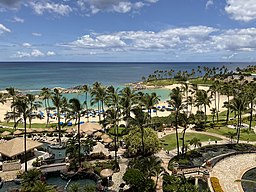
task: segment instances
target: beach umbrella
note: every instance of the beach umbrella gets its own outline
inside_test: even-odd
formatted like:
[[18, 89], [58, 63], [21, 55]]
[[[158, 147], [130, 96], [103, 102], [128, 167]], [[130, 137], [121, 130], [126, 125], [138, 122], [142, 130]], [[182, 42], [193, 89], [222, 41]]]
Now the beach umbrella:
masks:
[[109, 135], [105, 134], [104, 134], [100, 137], [103, 139], [109, 138]]
[[111, 169], [103, 169], [100, 173], [101, 176], [104, 177], [109, 177], [113, 175], [113, 170]]
[[16, 130], [16, 132], [15, 130], [13, 134], [15, 135], [19, 135], [23, 133], [21, 130]]
[[85, 124], [81, 124], [80, 127], [81, 132], [92, 131], [94, 132], [95, 131], [101, 130], [102, 128], [100, 124], [98, 123], [83, 123]]
[[42, 128], [38, 128], [34, 130], [39, 133], [40, 133], [45, 131], [46, 130]]
[[7, 136], [11, 134], [9, 131], [4, 131], [4, 132], [0, 134], [3, 136]]
[[94, 134], [97, 138], [98, 137], [102, 136], [102, 133], [101, 132], [97, 132]]
[[73, 133], [73, 130], [71, 129], [66, 129], [66, 131], [64, 132], [69, 133]]
[[36, 131], [30, 128], [29, 127], [26, 131], [28, 133], [32, 133]]
[[104, 144], [105, 143], [110, 143], [114, 140], [112, 139], [108, 137], [109, 138], [103, 139]]
[[55, 132], [56, 130], [52, 128], [50, 128], [46, 130], [48, 131], [46, 132]]
[[92, 135], [94, 133], [91, 131], [86, 131], [85, 133], [88, 135]]

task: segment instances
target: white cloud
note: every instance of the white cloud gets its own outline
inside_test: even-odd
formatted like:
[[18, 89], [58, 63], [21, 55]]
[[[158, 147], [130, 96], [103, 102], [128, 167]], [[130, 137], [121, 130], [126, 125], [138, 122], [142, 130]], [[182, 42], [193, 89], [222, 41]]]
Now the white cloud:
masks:
[[24, 52], [18, 51], [14, 56], [14, 57], [19, 58], [30, 57], [31, 56], [30, 53], [26, 52]]
[[48, 56], [55, 56], [56, 54], [56, 53], [52, 51], [49, 51], [45, 54]]
[[78, 7], [80, 7], [80, 9], [84, 11], [89, 12], [92, 14], [96, 14], [100, 12], [111, 12], [126, 13], [134, 11], [136, 11], [147, 5], [147, 6], [151, 4], [155, 3], [159, 0], [139, 0], [141, 1], [135, 0], [137, 1], [133, 0], [78, 0], [77, 3]]
[[72, 8], [68, 5], [61, 4], [49, 2], [41, 1], [43, 2], [36, 1], [38, 2], [30, 2], [30, 4], [32, 8], [37, 14], [41, 15], [45, 12], [54, 13], [64, 16], [64, 15], [68, 15], [72, 10]]
[[213, 0], [208, 0], [206, 4], [206, 9], [213, 5], [213, 3], [214, 5]]
[[6, 27], [2, 24], [0, 24], [0, 35], [4, 33], [5, 32], [11, 32], [11, 30]]
[[[28, 57], [26, 58], [38, 57], [49, 56], [53, 56], [57, 54], [53, 51], [47, 51], [47, 53], [46, 54], [41, 51], [37, 49], [33, 49], [31, 52], [17, 51], [15, 55], [12, 57], [19, 58], [23, 58]], [[26, 44], [28, 43], [23, 43]]]
[[31, 53], [31, 56], [35, 57], [44, 56], [44, 53], [37, 49], [33, 49]]
[[43, 35], [40, 33], [33, 32], [32, 35], [34, 36], [38, 36], [38, 37]]
[[232, 19], [239, 21], [247, 22], [256, 19], [256, 4], [255, 0], [225, 0], [227, 1], [227, 5], [225, 7], [225, 11], [229, 14]]
[[31, 44], [29, 43], [23, 43], [22, 46], [25, 47], [31, 47]]
[[15, 22], [20, 23], [24, 23], [24, 19], [20, 18], [15, 16], [12, 21]]
[[222, 30], [215, 28], [204, 26], [189, 26], [191, 27], [177, 28], [172, 28], [157, 32], [151, 31], [123, 31], [107, 34], [100, 34], [94, 33], [85, 35], [74, 41], [61, 46], [65, 46], [77, 51], [80, 50], [81, 54], [90, 52], [105, 53], [109, 53], [113, 54], [117, 52], [131, 53], [140, 52], [150, 52], [154, 53], [159, 52], [167, 54], [171, 53], [178, 56], [180, 52], [185, 55], [202, 54], [221, 54], [225, 53], [229, 56], [235, 53], [246, 53], [256, 51], [256, 28]]

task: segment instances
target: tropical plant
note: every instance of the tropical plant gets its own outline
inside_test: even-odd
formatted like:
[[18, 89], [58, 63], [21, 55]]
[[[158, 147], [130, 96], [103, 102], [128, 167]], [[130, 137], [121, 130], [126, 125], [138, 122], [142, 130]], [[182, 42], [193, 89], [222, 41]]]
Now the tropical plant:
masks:
[[78, 134], [77, 132], [78, 146], [78, 158], [79, 166], [81, 166], [81, 151], [80, 134], [81, 134], [80, 129], [80, 122], [81, 114], [84, 114], [85, 112], [84, 110], [83, 112], [83, 107], [79, 100], [76, 98], [74, 98], [69, 100], [70, 106], [71, 111], [70, 111], [73, 116], [74, 117], [75, 117], [77, 121], [76, 120], [77, 124], [77, 130]]
[[27, 117], [28, 117], [30, 113], [29, 104], [28, 98], [24, 96], [21, 96], [17, 98], [16, 99], [12, 104], [12, 108], [17, 110], [19, 114], [21, 114], [23, 119], [24, 127], [24, 155], [25, 167], [25, 171], [27, 171], [27, 150], [26, 133]]
[[131, 88], [129, 87], [124, 87], [126, 88], [122, 89], [120, 95], [121, 99], [120, 104], [124, 121], [126, 121], [126, 127], [129, 127], [131, 119], [131, 111], [133, 106], [136, 102], [136, 95], [135, 90], [131, 90]]
[[207, 106], [210, 107], [211, 102], [210, 98], [205, 90], [198, 90], [195, 95], [195, 100], [196, 106], [203, 106], [204, 108], [204, 129], [206, 125], [207, 116], [206, 112]]
[[64, 98], [61, 93], [60, 90], [55, 88], [53, 91], [51, 99], [52, 99], [53, 104], [56, 108], [57, 112], [57, 125], [59, 133], [59, 145], [61, 145], [61, 134], [60, 119], [60, 111], [63, 105]]
[[44, 101], [44, 105], [46, 113], [47, 118], [46, 123], [46, 127], [48, 127], [50, 114], [50, 107], [49, 100], [51, 97], [51, 93], [49, 88], [45, 87], [41, 89], [40, 96], [43, 101]]
[[26, 172], [24, 172], [21, 176], [22, 180], [21, 185], [22, 190], [25, 191], [29, 191], [27, 192], [31, 191], [36, 184], [36, 182], [40, 180], [41, 175], [41, 171], [38, 169], [31, 169]]
[[183, 109], [184, 105], [182, 103], [182, 95], [181, 91], [179, 87], [177, 87], [171, 90], [173, 91], [170, 94], [170, 100], [168, 101], [170, 105], [174, 108], [175, 116], [175, 129], [176, 139], [177, 155], [179, 158], [179, 145], [178, 128], [178, 117], [181, 110]]
[[246, 97], [242, 94], [235, 96], [230, 102], [230, 107], [231, 111], [234, 111], [237, 115], [237, 143], [239, 143], [240, 135], [240, 130], [242, 122], [242, 114], [247, 108], [247, 102]]
[[34, 185], [31, 189], [30, 191], [33, 192], [56, 192], [58, 191], [54, 188], [55, 187], [47, 184], [47, 183], [37, 180], [39, 181], [36, 181]]
[[124, 140], [127, 146], [127, 155], [130, 156], [138, 156], [142, 154], [145, 156], [153, 154], [157, 152], [161, 149], [161, 145], [157, 135], [155, 131], [153, 129], [149, 128], [144, 128], [143, 142], [144, 144], [144, 153], [143, 151], [142, 140], [140, 131], [142, 130], [138, 127], [133, 127], [135, 128], [131, 130], [128, 135], [124, 136]]
[[26, 94], [27, 100], [28, 98], [28, 102], [30, 113], [28, 114], [29, 122], [29, 128], [31, 128], [32, 120], [34, 115], [33, 114], [33, 110], [37, 110], [40, 106], [41, 108], [41, 103], [42, 105], [41, 101], [37, 101], [35, 95], [31, 94]]
[[[16, 91], [14, 87], [8, 87], [10, 88], [6, 88], [7, 92], [8, 92], [7, 95], [12, 98], [12, 103], [14, 103], [18, 93], [17, 89]], [[15, 108], [11, 107], [12, 109], [13, 117], [14, 125], [14, 129], [16, 129], [16, 125], [17, 127], [16, 122], [16, 117]]]
[[85, 84], [86, 85], [84, 85], [80, 87], [81, 92], [85, 94], [85, 98], [84, 102], [87, 114], [86, 112], [87, 115], [86, 118], [87, 118], [87, 122], [89, 122], [88, 109], [88, 94], [90, 91], [90, 87], [89, 86]]

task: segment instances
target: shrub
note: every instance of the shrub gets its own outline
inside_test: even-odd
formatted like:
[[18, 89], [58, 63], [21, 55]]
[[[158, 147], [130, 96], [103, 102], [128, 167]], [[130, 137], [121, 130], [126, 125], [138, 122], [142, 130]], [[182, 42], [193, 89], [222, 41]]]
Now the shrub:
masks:
[[211, 177], [210, 179], [214, 192], [224, 192], [221, 187], [219, 182], [218, 178], [214, 177]]

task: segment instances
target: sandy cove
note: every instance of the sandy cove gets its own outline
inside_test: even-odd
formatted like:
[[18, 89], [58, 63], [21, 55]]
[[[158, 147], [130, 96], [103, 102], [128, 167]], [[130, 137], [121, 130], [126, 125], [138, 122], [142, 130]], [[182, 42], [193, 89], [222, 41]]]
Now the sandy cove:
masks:
[[[11, 101], [9, 100], [3, 105], [4, 104], [0, 104], [0, 121], [3, 122], [4, 122], [4, 118], [6, 113], [9, 111], [11, 111]], [[223, 95], [220, 95], [220, 109], [219, 111], [221, 112], [226, 110], [226, 108], [223, 108], [224, 102], [227, 101], [227, 96]], [[153, 112], [152, 111], [152, 116], [168, 116], [172, 112], [164, 110], [166, 111], [157, 111], [157, 114]], [[171, 91], [173, 88], [183, 86], [180, 84], [175, 84], [167, 86], [166, 86], [162, 89], [167, 89]], [[37, 118], [32, 120], [32, 123], [46, 123], [46, 117], [43, 119], [39, 119]], [[168, 107], [168, 102], [166, 101], [160, 101], [158, 105], [156, 105], [161, 107], [164, 106]], [[210, 108], [214, 108], [214, 101], [212, 98], [212, 102], [209, 109], [209, 107], [207, 107], [207, 113], [208, 115], [211, 114]], [[89, 120], [91, 122], [97, 122], [98, 120], [98, 116], [94, 117], [90, 117]], [[200, 86], [197, 88], [202, 89], [203, 89], [207, 91], [210, 88], [206, 86]], [[57, 121], [56, 119], [50, 118], [50, 123], [56, 123]], [[192, 112], [195, 113], [196, 113], [197, 109], [197, 107], [192, 107]], [[86, 122], [87, 121], [86, 117], [82, 117], [81, 120]], [[42, 108], [37, 111], [42, 110], [45, 114], [45, 109]], [[61, 121], [64, 121], [64, 119], [61, 119]], [[209, 95], [211, 94], [209, 93], [208, 93]], [[232, 97], [229, 98], [232, 99]]]

